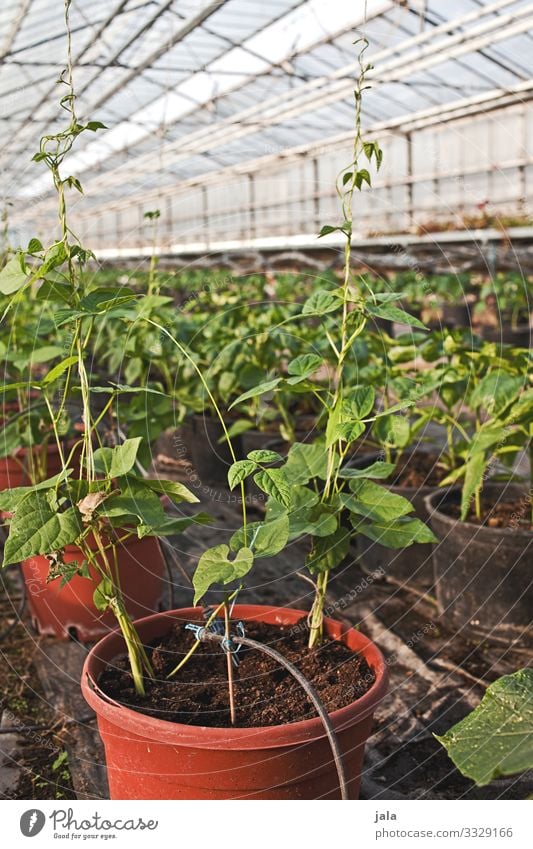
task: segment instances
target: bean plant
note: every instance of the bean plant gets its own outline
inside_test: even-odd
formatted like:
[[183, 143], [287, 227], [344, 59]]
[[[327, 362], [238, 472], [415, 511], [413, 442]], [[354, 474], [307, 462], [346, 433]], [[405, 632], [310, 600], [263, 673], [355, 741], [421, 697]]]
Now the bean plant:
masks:
[[[43, 136], [34, 160], [47, 166], [58, 198], [59, 237], [47, 248], [34, 238], [7, 263], [0, 273], [0, 292], [9, 297], [3, 320], [37, 287], [41, 300], [52, 305], [55, 330], [67, 329], [65, 349], [39, 380], [29, 372], [24, 380], [4, 386], [4, 390], [32, 390], [44, 407], [61, 462], [60, 473], [32, 485], [0, 492], [0, 508], [12, 514], [3, 559], [3, 566], [43, 554], [50, 564], [49, 579], [59, 579], [62, 586], [76, 575], [95, 580], [94, 604], [99, 611], [112, 610], [125, 638], [136, 690], [144, 693], [144, 676], [152, 674], [151, 664], [126, 609], [118, 568], [119, 549], [131, 538], [172, 534], [182, 531], [193, 519], [168, 519], [159, 498], [163, 494], [175, 501], [198, 501], [181, 483], [148, 479], [138, 471], [137, 458], [141, 437], [131, 437], [117, 444], [103, 445], [100, 429], [107, 418], [113, 421], [113, 409], [119, 397], [141, 390], [123, 385], [95, 385], [89, 372], [92, 341], [109, 318], [139, 298], [134, 291], [123, 287], [99, 287], [88, 290], [85, 271], [92, 252], [83, 246], [70, 227], [67, 211], [67, 190], [84, 191], [77, 177], [63, 175], [64, 162], [77, 139], [84, 133], [96, 132], [104, 126], [98, 120], [80, 124], [76, 112], [76, 97], [73, 84], [69, 18], [70, 0], [65, 1], [68, 65], [58, 81], [67, 88], [60, 102], [68, 117], [67, 127], [55, 134]], [[62, 443], [62, 424], [69, 399], [80, 399], [82, 431], [72, 445]], [[64, 547], [74, 544], [80, 549], [80, 562], [65, 564], [63, 556]], [[144, 393], [162, 394], [145, 386]]]

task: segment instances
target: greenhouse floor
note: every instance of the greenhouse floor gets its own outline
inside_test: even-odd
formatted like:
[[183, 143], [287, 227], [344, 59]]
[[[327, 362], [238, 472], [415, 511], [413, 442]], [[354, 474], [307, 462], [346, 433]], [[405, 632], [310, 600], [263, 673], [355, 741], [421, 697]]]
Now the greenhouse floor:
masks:
[[[396, 584], [385, 578], [368, 579], [355, 558], [332, 575], [327, 604], [334, 616], [359, 627], [378, 644], [387, 659], [391, 687], [375, 718], [375, 731], [367, 745], [361, 799], [391, 799], [524, 798], [533, 793], [533, 775], [495, 781], [488, 787], [479, 789], [459, 774], [432, 733], [442, 733], [478, 704], [488, 683], [527, 664], [529, 652], [517, 646], [475, 644], [449, 632], [439, 618], [433, 598], [414, 587]], [[0, 725], [0, 798], [108, 798], [103, 750], [91, 712], [80, 695], [79, 680], [86, 648], [74, 641], [60, 642], [35, 636], [26, 616], [0, 644], [4, 668], [11, 670], [1, 686], [2, 714]], [[239, 525], [239, 510], [228, 492], [204, 487], [201, 506], [217, 520], [209, 526], [192, 526], [175, 543], [168, 561], [174, 587], [168, 606], [190, 606], [191, 596], [187, 581], [202, 550], [225, 541]], [[242, 601], [307, 608], [309, 587], [296, 573], [303, 564], [303, 550], [294, 544], [283, 556], [258, 561], [255, 586], [243, 593]], [[17, 575], [10, 579], [10, 598], [2, 598], [3, 611], [16, 602], [20, 587]], [[187, 470], [170, 461], [164, 466], [164, 476], [187, 480]], [[60, 753], [69, 765], [54, 766]]]

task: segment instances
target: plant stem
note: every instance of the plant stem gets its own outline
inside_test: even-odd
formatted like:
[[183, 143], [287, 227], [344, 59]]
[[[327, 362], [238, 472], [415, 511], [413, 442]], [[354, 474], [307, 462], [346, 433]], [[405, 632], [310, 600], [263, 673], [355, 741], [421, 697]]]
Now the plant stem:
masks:
[[225, 638], [227, 642], [228, 648], [226, 652], [227, 669], [230, 712], [230, 720], [232, 725], [235, 725], [236, 718], [233, 675], [233, 664], [232, 653], [229, 649], [230, 633], [230, 627], [229, 604], [228, 597], [226, 596], [224, 607], [225, 633]]

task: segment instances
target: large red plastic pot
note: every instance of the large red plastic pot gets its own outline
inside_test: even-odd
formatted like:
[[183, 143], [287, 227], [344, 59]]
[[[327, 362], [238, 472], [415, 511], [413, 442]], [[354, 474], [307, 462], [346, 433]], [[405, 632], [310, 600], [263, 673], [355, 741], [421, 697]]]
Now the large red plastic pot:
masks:
[[[26, 448], [20, 448], [14, 456], [8, 456], [0, 458], [0, 490], [15, 488], [21, 486], [28, 486], [31, 482], [29, 474], [29, 450]], [[46, 450], [46, 474], [50, 477], [58, 473], [61, 469], [61, 464], [58, 447], [54, 442], [45, 446], [37, 446], [32, 449], [33, 456], [36, 459], [39, 452]]]
[[[97, 610], [93, 602], [93, 594], [100, 580], [96, 572], [92, 573], [93, 581], [78, 575], [61, 588], [59, 578], [47, 583], [49, 563], [45, 556], [34, 556], [22, 562], [22, 570], [27, 590], [29, 606], [34, 626], [39, 633], [66, 639], [75, 636], [82, 641], [90, 641], [101, 637], [116, 627], [116, 621], [110, 610], [102, 614]], [[140, 538], [132, 537], [118, 546], [118, 566], [120, 580], [128, 611], [133, 618], [142, 617], [161, 609], [164, 591], [165, 564], [158, 541], [151, 537]], [[64, 558], [65, 563], [83, 560], [82, 553], [76, 545], [65, 547]]]
[[[249, 728], [216, 728], [179, 724], [147, 716], [109, 699], [98, 687], [99, 674], [126, 648], [119, 632], [107, 636], [92, 649], [85, 662], [82, 675], [82, 693], [97, 715], [99, 731], [105, 747], [111, 799], [264, 799], [303, 800], [340, 798], [337, 774], [322, 722], [317, 718], [277, 726]], [[349, 784], [350, 799], [358, 796], [365, 743], [371, 732], [373, 713], [387, 691], [387, 668], [381, 653], [370, 640], [357, 631], [331, 619], [325, 619], [327, 636], [338, 639], [365, 657], [376, 676], [375, 683], [362, 698], [331, 714], [331, 719], [338, 736]], [[200, 608], [186, 608], [149, 617], [135, 624], [145, 644], [166, 634], [175, 623], [201, 619]], [[285, 625], [297, 624], [306, 613], [297, 610], [264, 606], [236, 605], [233, 615], [240, 620]]]

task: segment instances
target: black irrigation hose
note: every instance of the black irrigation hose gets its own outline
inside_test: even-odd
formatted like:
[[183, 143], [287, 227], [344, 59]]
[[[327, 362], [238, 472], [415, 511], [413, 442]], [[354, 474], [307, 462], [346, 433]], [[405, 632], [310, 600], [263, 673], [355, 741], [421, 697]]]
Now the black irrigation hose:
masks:
[[[270, 656], [284, 667], [295, 678], [306, 693], [316, 709], [323, 724], [330, 744], [338, 776], [342, 800], [349, 800], [347, 781], [341, 752], [336, 734], [324, 705], [313, 686], [297, 668], [281, 654], [270, 647], [249, 638], [240, 636], [234, 636], [229, 639], [236, 644], [246, 645]], [[226, 637], [203, 628], [198, 633], [198, 641], [203, 642], [215, 641], [221, 643], [225, 642]]]

